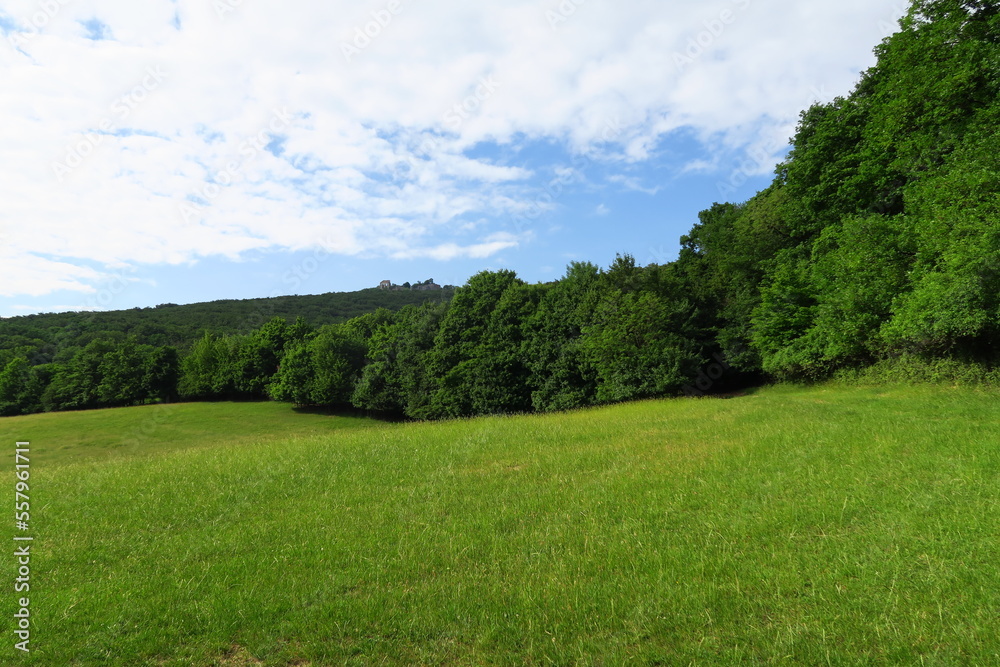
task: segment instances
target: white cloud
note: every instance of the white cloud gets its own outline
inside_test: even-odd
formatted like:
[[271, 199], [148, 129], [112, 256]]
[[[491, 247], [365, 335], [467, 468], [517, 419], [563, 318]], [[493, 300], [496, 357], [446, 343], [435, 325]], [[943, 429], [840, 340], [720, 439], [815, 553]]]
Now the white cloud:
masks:
[[660, 189], [659, 185], [650, 187], [643, 185], [638, 178], [627, 176], [623, 174], [616, 174], [609, 177], [608, 181], [621, 185], [624, 189], [650, 195], [655, 195]]
[[497, 233], [482, 243], [464, 246], [454, 243], [446, 243], [431, 247], [419, 248], [406, 248], [395, 251], [390, 255], [395, 259], [405, 259], [428, 258], [444, 261], [461, 258], [481, 259], [493, 256], [502, 251], [517, 246], [518, 242], [514, 236], [509, 234]]
[[[103, 274], [92, 266], [186, 263], [214, 254], [234, 258], [253, 249], [302, 249], [319, 245], [344, 255], [447, 259], [488, 257], [523, 242], [524, 237], [496, 236], [497, 221], [532, 206], [532, 171], [517, 163], [469, 156], [477, 145], [552, 141], [579, 152], [638, 163], [656, 158], [656, 147], [670, 132], [683, 127], [719, 150], [773, 151], [774, 137], [789, 137], [797, 115], [819, 88], [846, 93], [899, 9], [897, 1], [845, 0], [839, 3], [633, 0], [625, 4], [582, 3], [553, 25], [560, 2], [519, 0], [482, 4], [445, 0], [402, 0], [387, 22], [388, 1], [365, 2], [292, 0], [282, 4], [222, 0], [51, 0], [4, 0], [1, 10], [22, 29], [0, 40], [0, 74], [9, 92], [1, 103], [0, 227], [7, 273], [0, 294], [37, 296], [59, 289], [92, 292]], [[681, 68], [676, 57], [698, 40], [706, 45]], [[620, 185], [653, 193], [656, 188], [622, 176]], [[373, 34], [363, 49], [354, 43], [359, 29]], [[345, 43], [358, 51], [345, 57]]]
[[0, 265], [4, 266], [3, 279], [0, 283], [0, 296], [39, 296], [60, 290], [70, 290], [86, 293], [94, 292], [91, 283], [100, 279], [103, 274], [92, 269], [35, 255], [18, 256], [10, 245], [0, 250]]

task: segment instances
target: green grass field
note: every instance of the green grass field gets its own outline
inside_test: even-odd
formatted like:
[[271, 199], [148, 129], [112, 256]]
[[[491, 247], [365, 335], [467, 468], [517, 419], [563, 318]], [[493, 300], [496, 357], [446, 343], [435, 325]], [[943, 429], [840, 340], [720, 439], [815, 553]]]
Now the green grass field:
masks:
[[[0, 663], [14, 665], [355, 665], [884, 664], [999, 664], [1000, 643], [1000, 392], [924, 387], [869, 389], [829, 386], [815, 388], [775, 387], [732, 399], [652, 401], [556, 415], [397, 425], [295, 412], [279, 404], [205, 404], [43, 415], [1, 420], [11, 500], [14, 494], [13, 441], [32, 441], [31, 495], [34, 542], [31, 566], [32, 653], [14, 651], [12, 632], [0, 650]], [[0, 607], [12, 626], [16, 595], [8, 583]], [[13, 582], [17, 563], [9, 556], [5, 571]]]

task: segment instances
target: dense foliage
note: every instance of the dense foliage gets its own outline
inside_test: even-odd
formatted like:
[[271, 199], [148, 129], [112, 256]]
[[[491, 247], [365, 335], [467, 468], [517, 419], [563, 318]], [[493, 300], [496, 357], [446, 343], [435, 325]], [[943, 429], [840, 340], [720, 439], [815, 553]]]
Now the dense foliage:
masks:
[[24, 355], [35, 364], [69, 360], [77, 350], [98, 339], [118, 341], [131, 334], [144, 343], [156, 346], [172, 346], [186, 352], [207, 330], [218, 335], [246, 334], [276, 317], [292, 321], [301, 317], [316, 326], [343, 321], [383, 308], [395, 311], [407, 305], [418, 305], [430, 300], [447, 301], [454, 295], [454, 288], [448, 287], [437, 291], [390, 291], [373, 288], [352, 292], [239, 300], [224, 300], [184, 305], [164, 304], [154, 307], [115, 311], [51, 313], [0, 319], [0, 360], [4, 363], [14, 356]]
[[[149, 401], [210, 398], [263, 398], [287, 342], [301, 339], [315, 326], [346, 321], [377, 309], [393, 310], [427, 302], [447, 302], [454, 293], [454, 287], [436, 291], [388, 291], [373, 288], [356, 292], [224, 301], [186, 305], [163, 304], [157, 307], [104, 312], [46, 314], [0, 319], [0, 416], [46, 411], [132, 405]], [[296, 321], [294, 325], [285, 325], [284, 320]]]
[[778, 378], [817, 378], [907, 355], [928, 358], [955, 358], [989, 367], [998, 363], [1000, 271], [1000, 133], [1000, 10], [997, 2], [978, 0], [917, 0], [901, 23], [901, 30], [877, 47], [878, 64], [864, 74], [852, 95], [804, 111], [788, 160], [779, 166], [774, 184], [743, 205], [714, 205], [686, 238], [679, 263], [702, 301], [714, 309], [719, 327], [716, 340], [744, 370], [761, 370]]
[[[915, 0], [897, 32], [877, 47], [878, 64], [864, 74], [851, 95], [803, 111], [791, 151], [770, 186], [743, 204], [713, 204], [682, 239], [679, 259], [669, 265], [636, 266], [631, 257], [619, 257], [607, 270], [575, 262], [557, 283], [529, 286], [510, 271], [482, 272], [448, 298], [424, 303], [424, 292], [370, 290], [373, 299], [408, 299], [397, 312], [373, 307], [351, 320], [325, 310], [309, 310], [294, 298], [249, 308], [260, 320], [250, 332], [238, 315], [203, 317], [190, 310], [159, 308], [64, 321], [53, 315], [0, 324], [0, 414], [174, 399], [271, 398], [308, 406], [345, 406], [424, 419], [508, 412], [548, 411], [655, 396], [716, 390], [761, 378], [812, 379], [869, 368], [909, 368], [923, 360], [933, 369], [962, 364], [962, 373], [988, 376], [1000, 361], [1000, 74], [1000, 3], [990, 0]], [[160, 312], [186, 314], [169, 322], [158, 318]]]

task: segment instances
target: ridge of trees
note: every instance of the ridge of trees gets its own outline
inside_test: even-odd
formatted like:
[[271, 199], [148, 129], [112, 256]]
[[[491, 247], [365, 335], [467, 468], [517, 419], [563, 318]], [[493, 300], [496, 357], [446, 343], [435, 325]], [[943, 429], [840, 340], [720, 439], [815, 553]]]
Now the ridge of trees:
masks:
[[156, 346], [172, 346], [185, 353], [207, 330], [220, 336], [247, 333], [277, 316], [292, 322], [300, 316], [316, 326], [343, 321], [383, 308], [397, 310], [407, 305], [418, 305], [430, 299], [447, 300], [455, 293], [452, 287], [431, 293], [389, 292], [375, 288], [347, 292], [237, 300], [222, 300], [184, 305], [164, 304], [152, 307], [113, 311], [48, 313], [0, 319], [0, 367], [15, 356], [24, 356], [34, 365], [66, 361], [93, 340], [121, 341], [131, 334], [141, 343]]

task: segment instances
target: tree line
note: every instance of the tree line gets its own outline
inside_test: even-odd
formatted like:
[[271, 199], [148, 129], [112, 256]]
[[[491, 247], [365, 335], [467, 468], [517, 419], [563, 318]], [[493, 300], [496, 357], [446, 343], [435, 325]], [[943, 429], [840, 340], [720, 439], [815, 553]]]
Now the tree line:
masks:
[[504, 412], [547, 411], [670, 394], [690, 383], [710, 353], [707, 323], [695, 313], [673, 266], [638, 267], [630, 256], [619, 257], [606, 272], [589, 263], [573, 263], [562, 280], [548, 284], [527, 284], [510, 271], [483, 272], [472, 277], [450, 302], [429, 302], [394, 312], [383, 309], [339, 323], [315, 327], [299, 317], [293, 324], [277, 317], [247, 335], [204, 334], [182, 357], [174, 348], [145, 345], [132, 336], [120, 342], [94, 341], [78, 351], [68, 363], [31, 366], [23, 356], [10, 360], [0, 375], [0, 410], [5, 414], [127, 405], [168, 400], [274, 399], [302, 406], [347, 407], [426, 420]]
[[994, 0], [915, 0], [899, 29], [876, 48], [877, 64], [863, 74], [851, 94], [803, 111], [788, 158], [778, 166], [772, 184], [744, 203], [714, 203], [683, 238], [676, 262], [640, 267], [626, 254], [605, 270], [588, 263], [572, 263], [560, 281], [528, 285], [509, 270], [477, 273], [448, 300], [374, 312], [316, 327], [305, 319], [275, 318], [248, 334], [206, 333], [178, 353], [139, 338], [91, 341], [59, 359], [36, 359], [12, 351], [0, 357], [0, 410], [2, 414], [177, 399], [270, 398], [306, 406], [343, 406], [426, 419], [508, 412], [547, 411], [695, 391], [706, 368], [729, 370], [712, 378], [712, 390], [765, 379], [813, 380], [862, 369], [882, 368], [888, 380], [905, 364], [955, 363], [973, 376], [994, 377], [1000, 364], [1000, 23], [1000, 4]]

